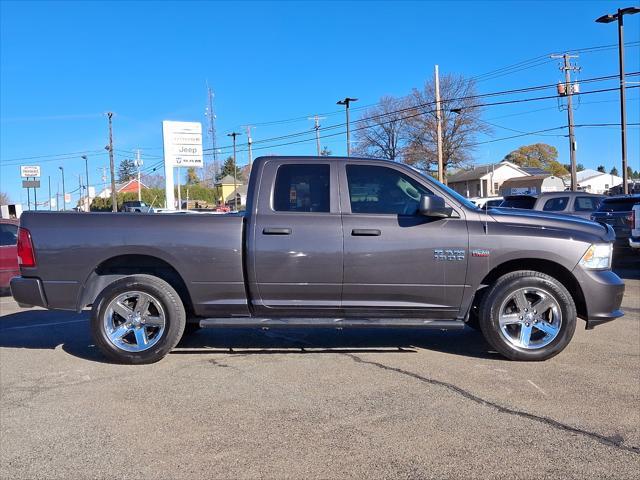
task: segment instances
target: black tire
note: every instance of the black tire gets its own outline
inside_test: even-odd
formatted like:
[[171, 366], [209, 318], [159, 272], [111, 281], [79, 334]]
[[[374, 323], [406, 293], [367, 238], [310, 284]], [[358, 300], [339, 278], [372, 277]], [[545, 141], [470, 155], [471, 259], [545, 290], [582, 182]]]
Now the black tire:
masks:
[[[172, 286], [163, 280], [152, 275], [138, 274], [125, 277], [112, 283], [103, 290], [94, 303], [90, 323], [92, 335], [95, 343], [104, 355], [114, 362], [126, 364], [147, 364], [157, 362], [167, 355], [177, 344], [182, 336], [185, 327], [186, 317], [184, 306], [178, 294]], [[154, 345], [146, 350], [134, 352], [127, 351], [117, 347], [109, 338], [106, 330], [104, 318], [107, 313], [106, 311], [111, 301], [124, 294], [131, 291], [142, 292], [151, 296], [160, 303], [164, 314], [164, 329]]]
[[[496, 350], [509, 359], [520, 361], [540, 361], [548, 359], [560, 353], [568, 344], [571, 340], [575, 331], [577, 314], [574, 300], [565, 287], [555, 278], [537, 271], [515, 271], [502, 276], [490, 286], [480, 305], [479, 320], [481, 330], [487, 342]], [[548, 345], [533, 349], [523, 348], [515, 345], [507, 340], [500, 327], [499, 318], [500, 310], [504, 302], [517, 291], [524, 288], [540, 289], [551, 295], [559, 307], [561, 314], [561, 325], [555, 337]]]

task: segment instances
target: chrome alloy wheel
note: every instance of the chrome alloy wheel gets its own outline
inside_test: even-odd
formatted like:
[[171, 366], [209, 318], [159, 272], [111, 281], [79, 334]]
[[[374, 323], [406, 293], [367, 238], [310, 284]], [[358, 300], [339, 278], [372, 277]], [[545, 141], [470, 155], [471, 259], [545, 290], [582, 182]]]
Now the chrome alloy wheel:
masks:
[[557, 336], [560, 331], [562, 323], [562, 313], [558, 301], [548, 291], [538, 288], [529, 287], [519, 289], [514, 292], [503, 301], [499, 311], [499, 323], [501, 335], [511, 344], [516, 347], [530, 350], [542, 348], [550, 344]]
[[107, 306], [103, 319], [103, 324], [107, 338], [115, 347], [128, 352], [140, 352], [151, 348], [159, 341], [163, 334], [166, 326], [166, 318], [165, 313], [160, 302], [150, 294], [139, 291], [130, 291], [122, 294], [113, 299]]

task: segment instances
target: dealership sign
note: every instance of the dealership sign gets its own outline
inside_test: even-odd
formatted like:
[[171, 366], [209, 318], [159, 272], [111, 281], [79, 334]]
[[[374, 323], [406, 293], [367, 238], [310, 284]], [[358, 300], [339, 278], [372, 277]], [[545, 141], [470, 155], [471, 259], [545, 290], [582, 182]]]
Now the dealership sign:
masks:
[[163, 121], [163, 137], [165, 165], [177, 167], [203, 167], [202, 126], [200, 122], [187, 122]]
[[20, 166], [21, 177], [24, 178], [39, 178], [41, 175], [40, 166]]

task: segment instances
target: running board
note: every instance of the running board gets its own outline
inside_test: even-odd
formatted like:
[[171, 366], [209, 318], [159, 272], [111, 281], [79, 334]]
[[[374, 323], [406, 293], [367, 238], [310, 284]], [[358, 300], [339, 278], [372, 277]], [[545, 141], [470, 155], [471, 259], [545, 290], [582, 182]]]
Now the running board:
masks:
[[447, 330], [452, 329], [464, 329], [465, 323], [460, 320], [440, 320], [397, 318], [364, 319], [354, 318], [272, 318], [250, 317], [235, 317], [231, 318], [206, 318], [199, 320], [200, 328], [235, 327], [258, 327], [267, 328], [290, 327], [312, 327], [335, 328], [370, 327], [401, 328], [423, 328]]

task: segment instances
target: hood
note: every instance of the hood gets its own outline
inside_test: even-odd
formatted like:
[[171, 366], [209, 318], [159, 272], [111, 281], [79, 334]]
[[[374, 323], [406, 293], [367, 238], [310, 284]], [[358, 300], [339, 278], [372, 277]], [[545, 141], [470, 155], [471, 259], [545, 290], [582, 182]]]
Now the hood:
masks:
[[576, 231], [596, 236], [605, 241], [613, 241], [614, 237], [613, 231], [607, 225], [589, 220], [579, 217], [534, 210], [503, 208], [495, 208], [488, 211], [489, 215], [496, 221], [503, 224], [512, 224], [515, 226], [523, 226], [532, 228]]

